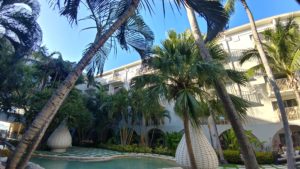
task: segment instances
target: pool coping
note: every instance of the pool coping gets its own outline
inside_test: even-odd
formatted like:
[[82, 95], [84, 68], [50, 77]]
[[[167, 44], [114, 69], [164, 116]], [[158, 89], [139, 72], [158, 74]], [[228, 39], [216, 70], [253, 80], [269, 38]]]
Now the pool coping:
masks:
[[114, 159], [130, 157], [138, 158], [143, 157], [151, 158], [155, 158], [172, 161], [175, 162], [175, 157], [171, 156], [155, 154], [145, 153], [126, 153], [122, 154], [108, 156], [96, 157], [87, 157], [69, 156], [54, 155], [40, 154], [33, 154], [33, 157], [45, 158], [49, 159], [58, 160], [79, 161], [86, 162], [94, 162], [105, 161], [109, 161]]

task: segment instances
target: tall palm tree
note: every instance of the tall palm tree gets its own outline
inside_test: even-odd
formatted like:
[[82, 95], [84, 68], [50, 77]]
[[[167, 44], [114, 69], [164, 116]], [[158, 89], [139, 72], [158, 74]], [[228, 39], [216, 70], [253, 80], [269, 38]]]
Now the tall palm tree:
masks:
[[[214, 141], [220, 160], [221, 163], [227, 163], [225, 158], [224, 157], [223, 152], [220, 141], [218, 135], [218, 131], [216, 126], [216, 122], [218, 117], [222, 116], [227, 118], [226, 111], [225, 111], [221, 101], [217, 98], [215, 97], [216, 95], [215, 90], [213, 90], [213, 84], [212, 86], [208, 86], [206, 87], [206, 91], [213, 97], [208, 100], [210, 101], [207, 102], [210, 114], [208, 118], [208, 124], [209, 126], [216, 135], [212, 141]], [[214, 40], [207, 42], [205, 45], [213, 59], [213, 60], [221, 63], [224, 64], [228, 55], [225, 50], [221, 48], [222, 47], [218, 44], [217, 44], [215, 40]], [[248, 103], [242, 99], [233, 95], [229, 95], [236, 109], [241, 120], [244, 120], [246, 116], [247, 107], [249, 107]], [[226, 69], [227, 73], [230, 78], [224, 82], [228, 82], [232, 81], [240, 86], [240, 85], [244, 86], [247, 82], [247, 79], [242, 72], [234, 71], [236, 70]]]
[[[139, 4], [139, 0], [134, 0], [129, 3], [125, 0], [121, 0], [119, 1], [113, 1], [108, 4], [106, 0], [100, 3], [96, 2], [94, 4], [90, 3], [90, 9], [93, 16], [90, 18], [98, 18], [102, 23], [96, 22], [97, 34], [95, 40], [85, 52], [83, 57], [74, 69], [60, 85], [47, 103], [27, 130], [8, 162], [7, 168], [24, 168], [32, 153], [36, 148], [43, 135], [60, 106], [72, 88], [85, 67], [91, 62], [90, 72], [94, 71], [98, 67], [103, 68], [103, 63], [109, 51], [110, 47], [107, 40], [111, 38], [117, 38], [122, 45], [127, 47], [130, 45], [142, 54], [146, 54], [147, 51], [153, 40], [153, 33], [141, 19], [139, 15], [134, 12]], [[31, 146], [28, 145], [32, 142]]]
[[[30, 149], [28, 149], [29, 142], [35, 144], [39, 143], [41, 137], [56, 113], [58, 109], [74, 85], [79, 76], [92, 59], [96, 55], [104, 51], [102, 48], [109, 38], [113, 35], [115, 31], [120, 30], [120, 39], [125, 39], [122, 33], [126, 27], [128, 19], [135, 14], [139, 6], [152, 10], [151, 5], [148, 0], [124, 0], [120, 1], [103, 0], [99, 1], [93, 0], [84, 0], [90, 4], [90, 5], [97, 14], [101, 14], [106, 18], [100, 19], [102, 25], [96, 25], [97, 28], [105, 26], [105, 29], [97, 29], [102, 31], [98, 31], [94, 42], [84, 53], [82, 58], [75, 68], [61, 84], [31, 125], [22, 138], [15, 151], [9, 159], [8, 164], [6, 168], [13, 169], [17, 167], [22, 169], [30, 157], [33, 150], [34, 151], [37, 145], [34, 146]], [[200, 3], [203, 2], [207, 2], [204, 0], [199, 1], [197, 0], [187, 0], [186, 2], [192, 6], [197, 13], [204, 14], [209, 22], [208, 27], [210, 31], [209, 34], [219, 27], [220, 23], [226, 22], [226, 17], [221, 17], [215, 18], [215, 15], [208, 15], [211, 14], [218, 13], [223, 8], [207, 8], [207, 3]], [[61, 14], [69, 18], [71, 22], [77, 21], [77, 15], [80, 4], [85, 1], [83, 0], [71, 0], [69, 1], [63, 1], [63, 8], [61, 8]], [[102, 65], [106, 57], [99, 57], [97, 66]], [[50, 0], [55, 4], [61, 5], [61, 0]], [[210, 2], [219, 7], [222, 5], [213, 1], [208, 1], [208, 4]], [[25, 159], [22, 166], [18, 166], [21, 158]], [[111, 19], [104, 19], [112, 16], [108, 14], [115, 14]], [[139, 49], [139, 53], [144, 54], [143, 50]], [[34, 137], [39, 137], [36, 141], [33, 142]], [[113, 13], [111, 9], [119, 11]], [[138, 50], [139, 46], [132, 46]], [[24, 155], [24, 151], [29, 153]], [[116, 3], [118, 5], [110, 4], [112, 3]], [[95, 13], [91, 15], [95, 15]], [[143, 46], [144, 50], [145, 46]]]
[[[300, 98], [298, 82], [299, 80], [297, 73], [300, 69], [300, 47], [298, 44], [300, 40], [300, 35], [299, 26], [295, 22], [293, 18], [289, 18], [289, 20], [284, 24], [278, 20], [277, 21], [274, 29], [268, 29], [261, 33], [266, 40], [267, 41], [262, 43], [270, 66], [272, 70], [275, 74], [280, 75], [286, 76], [288, 79], [290, 84], [294, 90], [295, 96], [299, 107], [300, 105]], [[244, 52], [242, 57], [239, 62], [242, 64], [251, 59], [259, 59], [259, 64], [253, 67], [248, 70], [249, 72], [253, 72], [257, 70], [265, 71], [261, 62], [258, 51], [255, 49], [249, 49]]]
[[162, 47], [155, 47], [153, 50], [154, 56], [146, 64], [152, 71], [151, 73], [133, 78], [132, 85], [136, 88], [145, 88], [152, 95], [156, 96], [156, 98], [162, 97], [170, 101], [174, 101], [175, 105], [174, 109], [178, 116], [179, 116], [183, 119], [185, 136], [190, 162], [193, 169], [197, 168], [194, 152], [193, 151], [189, 124], [191, 123], [193, 127], [197, 127], [199, 124], [199, 118], [207, 115], [207, 107], [204, 101], [207, 96], [207, 92], [205, 92], [203, 88], [205, 84], [210, 85], [214, 79], [225, 80], [228, 76], [227, 72], [223, 69], [222, 65], [213, 62], [209, 63], [203, 63], [199, 57], [199, 51], [198, 47], [194, 45], [194, 39], [188, 32], [178, 35], [174, 32], [170, 30], [168, 38], [162, 42]]
[[40, 45], [42, 38], [42, 33], [40, 28], [37, 22], [37, 17], [39, 16], [40, 8], [38, 0], [0, 0], [0, 26], [5, 29], [0, 31], [1, 37], [8, 39], [14, 47], [16, 51], [16, 53], [19, 57], [23, 57], [25, 53], [35, 49]]
[[[270, 66], [268, 62], [267, 56], [263, 48], [262, 42], [258, 34], [258, 33], [254, 18], [250, 9], [246, 1], [247, 0], [240, 0], [248, 16], [253, 37], [256, 48], [258, 51], [263, 66], [267, 75], [267, 79], [270, 84], [271, 85], [277, 100], [278, 107], [281, 115], [283, 126], [285, 134], [285, 140], [287, 148], [287, 154], [288, 168], [290, 169], [295, 168], [295, 164], [294, 153], [293, 143], [289, 126], [288, 120], [280, 92], [280, 90], [277, 85], [272, 71]], [[225, 6], [229, 14], [234, 12], [234, 5], [236, 1], [237, 0], [228, 0], [226, 5]]]
[[[254, 152], [249, 141], [244, 133], [244, 129], [241, 122], [238, 119], [238, 114], [229, 95], [226, 90], [224, 83], [221, 82], [217, 80], [214, 81], [214, 86], [217, 92], [217, 93], [223, 104], [228, 116], [228, 118], [235, 133], [238, 139], [239, 143], [241, 147], [241, 152], [243, 156], [248, 158], [244, 158], [244, 161], [247, 168], [256, 169], [260, 168], [259, 167]], [[201, 32], [196, 19], [194, 11], [189, 7], [191, 6], [185, 5], [186, 8], [188, 19], [190, 23], [191, 29], [196, 42], [200, 50], [201, 54], [202, 57], [205, 62], [211, 62], [212, 58], [209, 52], [205, 46], [204, 40], [202, 38]], [[207, 36], [206, 42], [207, 41], [211, 40], [212, 37]], [[224, 12], [223, 15], [227, 15]]]

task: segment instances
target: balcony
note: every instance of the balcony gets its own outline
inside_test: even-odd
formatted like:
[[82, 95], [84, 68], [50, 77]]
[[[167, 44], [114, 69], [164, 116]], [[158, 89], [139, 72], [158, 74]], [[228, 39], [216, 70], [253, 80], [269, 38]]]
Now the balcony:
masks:
[[253, 106], [256, 106], [261, 105], [261, 101], [257, 93], [252, 93], [248, 91], [241, 91], [241, 93], [237, 90], [235, 86], [232, 85], [227, 91], [229, 92], [227, 93], [229, 93], [242, 98], [247, 101]]
[[229, 54], [228, 50], [227, 52], [229, 57], [228, 57], [227, 61], [230, 62], [228, 61], [233, 61], [234, 62], [239, 60], [242, 55], [243, 50], [235, 49], [234, 49], [230, 50], [230, 52], [232, 54]]
[[[296, 120], [300, 119], [300, 113], [298, 109], [298, 107], [294, 106], [296, 107], [286, 107], [285, 109], [287, 116], [288, 120]], [[278, 114], [279, 119], [281, 120], [281, 117], [279, 109], [276, 110], [276, 111]]]
[[[282, 95], [283, 96], [293, 95], [293, 89], [292, 85], [287, 78], [280, 78], [282, 79], [277, 79], [275, 80], [278, 87], [279, 88]], [[275, 97], [273, 90], [270, 84], [268, 82], [267, 84], [267, 88], [269, 93], [269, 97]]]
[[261, 104], [261, 101], [257, 94], [255, 93], [246, 92], [242, 91], [241, 94], [242, 92], [242, 98], [246, 100], [251, 103], [256, 104]]
[[124, 81], [124, 80], [120, 74], [118, 73], [113, 73], [113, 75], [109, 78], [108, 79], [108, 83], [111, 83], [109, 84], [114, 83], [119, 83]]
[[276, 83], [281, 91], [288, 90], [292, 90], [292, 86], [288, 79], [287, 78], [283, 78], [281, 79], [276, 79]]

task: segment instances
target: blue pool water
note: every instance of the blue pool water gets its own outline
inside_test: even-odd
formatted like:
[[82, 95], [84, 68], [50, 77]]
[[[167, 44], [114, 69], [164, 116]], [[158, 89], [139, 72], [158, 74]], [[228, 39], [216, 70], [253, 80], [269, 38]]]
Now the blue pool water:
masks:
[[175, 162], [153, 158], [148, 158], [142, 157], [144, 158], [126, 158], [114, 159], [109, 161], [95, 162], [84, 162], [74, 161], [56, 160], [52, 160], [40, 158], [33, 158], [31, 161], [37, 164], [38, 164], [46, 169], [158, 169], [171, 167], [175, 167], [177, 166]]

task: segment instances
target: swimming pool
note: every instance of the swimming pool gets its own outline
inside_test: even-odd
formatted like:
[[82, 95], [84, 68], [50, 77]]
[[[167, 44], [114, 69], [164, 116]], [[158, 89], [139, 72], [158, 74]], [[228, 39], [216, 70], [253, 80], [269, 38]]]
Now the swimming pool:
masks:
[[177, 167], [176, 163], [172, 161], [153, 158], [140, 157], [140, 158], [129, 157], [127, 158], [120, 158], [107, 161], [95, 162], [85, 162], [75, 161], [57, 160], [53, 160], [42, 158], [33, 158], [31, 161], [37, 164], [38, 164], [46, 169], [159, 169], [164, 168]]

